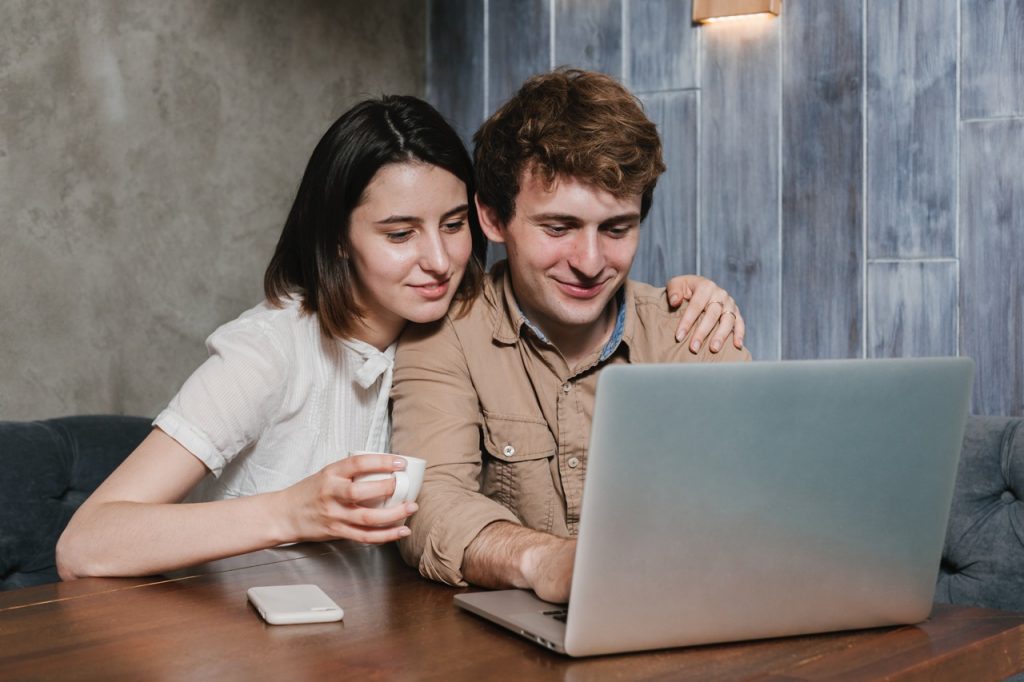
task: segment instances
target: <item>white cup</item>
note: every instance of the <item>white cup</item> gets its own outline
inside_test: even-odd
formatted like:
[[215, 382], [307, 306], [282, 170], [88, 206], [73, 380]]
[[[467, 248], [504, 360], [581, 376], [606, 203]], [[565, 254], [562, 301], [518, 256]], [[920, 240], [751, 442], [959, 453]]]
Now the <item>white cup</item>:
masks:
[[371, 481], [392, 478], [396, 480], [395, 492], [389, 497], [372, 506], [379, 508], [392, 508], [408, 502], [415, 501], [422, 485], [426, 465], [426, 461], [419, 458], [389, 453], [381, 453], [365, 451], [350, 451], [350, 456], [370, 454], [383, 455], [393, 458], [400, 458], [406, 461], [405, 469], [389, 473], [374, 473], [357, 476], [354, 481]]

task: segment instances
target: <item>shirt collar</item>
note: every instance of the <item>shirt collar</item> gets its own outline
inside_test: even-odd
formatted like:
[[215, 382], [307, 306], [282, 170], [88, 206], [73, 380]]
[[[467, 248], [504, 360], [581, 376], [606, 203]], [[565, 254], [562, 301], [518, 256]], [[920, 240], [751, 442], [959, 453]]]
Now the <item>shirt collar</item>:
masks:
[[[493, 340], [505, 344], [513, 344], [520, 340], [524, 327], [545, 344], [552, 345], [542, 331], [523, 314], [514, 296], [507, 262], [503, 260], [493, 266], [490, 275], [490, 281], [494, 289], [496, 313], [492, 333]], [[632, 288], [628, 280], [615, 295], [618, 309], [615, 325], [612, 334], [601, 351], [598, 361], [604, 361], [614, 353], [623, 342], [628, 344], [632, 336], [633, 319], [636, 315], [632, 311]]]

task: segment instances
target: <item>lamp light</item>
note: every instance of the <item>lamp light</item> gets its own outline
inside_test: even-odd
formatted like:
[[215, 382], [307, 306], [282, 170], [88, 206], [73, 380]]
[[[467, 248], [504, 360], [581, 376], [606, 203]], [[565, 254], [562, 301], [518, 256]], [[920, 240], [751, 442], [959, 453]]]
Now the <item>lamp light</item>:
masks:
[[780, 13], [782, 0], [693, 0], [693, 23], [706, 23], [730, 19], [740, 19], [755, 15], [761, 15], [776, 16]]

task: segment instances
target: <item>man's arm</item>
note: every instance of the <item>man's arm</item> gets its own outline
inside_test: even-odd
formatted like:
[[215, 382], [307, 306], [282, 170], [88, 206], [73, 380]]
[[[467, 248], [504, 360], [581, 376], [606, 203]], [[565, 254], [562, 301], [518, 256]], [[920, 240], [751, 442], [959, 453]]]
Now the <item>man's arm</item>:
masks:
[[419, 510], [409, 520], [410, 536], [398, 544], [403, 558], [428, 578], [454, 585], [466, 585], [462, 570], [465, 551], [483, 529], [500, 520], [516, 526], [519, 520], [510, 510], [481, 493], [480, 483], [483, 472], [480, 430], [483, 418], [478, 398], [458, 336], [450, 321], [443, 320], [436, 324], [409, 326], [399, 345], [394, 372], [391, 448], [397, 453], [421, 457], [428, 462], [421, 491], [417, 499]]
[[539, 598], [556, 603], [568, 603], [577, 540], [561, 538], [506, 522], [495, 522], [483, 529], [468, 546], [465, 552], [462, 567], [463, 574], [469, 583], [490, 588], [528, 588], [533, 590]]

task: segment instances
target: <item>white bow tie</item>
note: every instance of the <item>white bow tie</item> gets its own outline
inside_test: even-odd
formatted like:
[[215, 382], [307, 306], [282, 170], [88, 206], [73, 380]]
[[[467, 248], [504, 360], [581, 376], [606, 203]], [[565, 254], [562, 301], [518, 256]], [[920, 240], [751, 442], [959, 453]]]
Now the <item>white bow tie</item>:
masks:
[[377, 353], [366, 358], [362, 365], [355, 373], [355, 380], [363, 389], [367, 389], [374, 384], [381, 375], [392, 368], [393, 364], [393, 359], [382, 353]]

